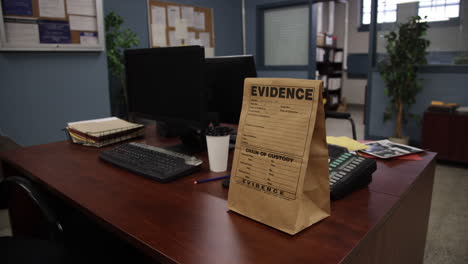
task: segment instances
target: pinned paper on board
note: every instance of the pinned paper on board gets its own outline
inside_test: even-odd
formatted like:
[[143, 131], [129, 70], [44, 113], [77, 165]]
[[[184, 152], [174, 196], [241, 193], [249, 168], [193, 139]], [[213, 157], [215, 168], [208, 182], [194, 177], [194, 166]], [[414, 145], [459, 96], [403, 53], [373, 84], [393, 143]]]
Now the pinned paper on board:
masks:
[[70, 14], [79, 15], [96, 16], [96, 4], [95, 0], [67, 0], [67, 13]]
[[95, 17], [81, 16], [76, 16], [70, 15], [69, 18], [70, 26], [71, 30], [95, 31], [97, 31], [97, 21]]
[[194, 12], [194, 26], [196, 29], [205, 30], [205, 16], [204, 12]]
[[149, 28], [151, 47], [178, 46], [187, 45], [201, 46], [205, 47], [205, 52], [206, 56], [214, 56], [214, 35], [212, 23], [213, 16], [213, 12], [212, 8], [207, 8], [175, 3], [166, 2], [155, 0], [148, 0]]
[[32, 2], [31, 0], [3, 0], [2, 3], [3, 7], [4, 15], [9, 15], [16, 16], [14, 15], [23, 16], [29, 16], [33, 15]]
[[182, 43], [181, 39], [176, 38], [176, 36], [175, 31], [171, 30], [170, 32], [169, 30], [169, 45], [172, 46], [181, 46], [182, 44]]
[[175, 27], [176, 21], [180, 19], [180, 10], [179, 6], [168, 6], [167, 10], [168, 12], [168, 22], [170, 27]]
[[38, 23], [39, 25], [40, 43], [44, 43], [53, 44], [57, 43], [62, 44], [71, 44], [71, 36], [70, 25], [67, 21], [45, 20], [39, 20]]
[[188, 31], [187, 24], [185, 19], [177, 19], [175, 25], [175, 37], [178, 39], [187, 39], [188, 35]]
[[85, 45], [98, 45], [99, 43], [98, 36], [97, 32], [81, 32], [80, 35], [80, 44]]
[[166, 29], [165, 25], [157, 24], [152, 24], [152, 45], [158, 47], [165, 47], [167, 46]]
[[38, 1], [39, 7], [39, 14], [41, 17], [60, 18], [65, 18], [65, 7], [64, 0], [40, 0]]
[[185, 40], [185, 43], [189, 45], [196, 45], [201, 46], [203, 45], [200, 39], [197, 39], [196, 36], [195, 32], [188, 32], [188, 39]]
[[104, 42], [102, 38], [105, 36], [104, 27], [103, 4], [103, 0], [0, 0], [0, 15], [3, 23], [0, 24], [0, 30], [3, 34], [3, 38], [0, 38], [0, 51], [33, 51], [37, 50], [46, 51], [100, 51], [104, 50]]
[[39, 44], [39, 30], [37, 20], [35, 20], [35, 23], [5, 23], [6, 31], [6, 36], [7, 42], [14, 43], [30, 43]]
[[152, 6], [151, 10], [152, 14], [152, 24], [163, 25], [165, 28], [166, 24], [166, 8], [164, 7], [156, 6]]
[[183, 6], [182, 9], [182, 19], [185, 19], [186, 21], [187, 27], [193, 27], [194, 21], [194, 7]]

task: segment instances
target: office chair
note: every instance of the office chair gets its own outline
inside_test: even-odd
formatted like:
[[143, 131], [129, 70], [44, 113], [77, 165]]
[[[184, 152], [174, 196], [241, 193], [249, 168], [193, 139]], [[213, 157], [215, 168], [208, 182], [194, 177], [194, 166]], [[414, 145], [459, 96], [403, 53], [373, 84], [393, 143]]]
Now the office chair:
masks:
[[[27, 237], [25, 234], [16, 234], [12, 237], [0, 237], [0, 262], [5, 264], [12, 263], [73, 263], [73, 258], [71, 258], [68, 252], [62, 244], [62, 227], [57, 217], [52, 209], [48, 205], [45, 197], [33, 186], [32, 182], [25, 178], [16, 176], [12, 176], [6, 178], [0, 182], [0, 201], [6, 201], [7, 206], [10, 202], [12, 197], [18, 198], [23, 201], [29, 201], [40, 213], [43, 218], [41, 223], [37, 226], [37, 230], [27, 230], [33, 233], [36, 238]], [[24, 214], [22, 218], [28, 218]]]
[[350, 113], [343, 112], [329, 111], [326, 110], [325, 113], [325, 119], [330, 118], [340, 119], [344, 119], [348, 120], [351, 124], [353, 139], [355, 140], [357, 139], [356, 132], [355, 124], [352, 118]]
[[[14, 233], [12, 237], [0, 237], [0, 264], [19, 263], [75, 264], [92, 263], [155, 263], [146, 256], [110, 235], [96, 224], [90, 224], [88, 219], [81, 214], [66, 208], [43, 193], [27, 178], [12, 176], [0, 181], [0, 203], [4, 202], [8, 207], [14, 199], [27, 207], [24, 211], [34, 211], [33, 215], [39, 214], [42, 218], [38, 223], [28, 223], [24, 225], [20, 223], [11, 223], [21, 231], [25, 229], [24, 233]], [[15, 219], [26, 219], [30, 216], [10, 209], [10, 214], [16, 216]], [[60, 216], [56, 214], [60, 211]]]

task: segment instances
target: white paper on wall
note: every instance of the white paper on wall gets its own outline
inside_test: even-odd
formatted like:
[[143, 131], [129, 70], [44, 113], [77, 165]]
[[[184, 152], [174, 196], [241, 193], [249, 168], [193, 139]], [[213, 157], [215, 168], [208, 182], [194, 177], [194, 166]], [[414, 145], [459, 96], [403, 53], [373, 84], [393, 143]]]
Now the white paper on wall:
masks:
[[210, 42], [210, 34], [207, 32], [200, 32], [199, 34], [199, 38], [201, 41], [203, 46], [206, 47], [211, 47]]
[[95, 0], [67, 0], [67, 10], [68, 14], [82, 15], [95, 16], [96, 16], [96, 4]]
[[175, 37], [178, 39], [187, 39], [188, 37], [188, 31], [187, 24], [185, 19], [177, 19], [175, 25]]
[[39, 39], [39, 33], [38, 24], [31, 23], [5, 23], [6, 39], [8, 43], [16, 43], [35, 44], [39, 44], [40, 40]]
[[93, 31], [97, 31], [97, 21], [96, 17], [79, 16], [75, 16], [71, 15], [69, 17], [70, 29], [73, 30]]
[[176, 20], [180, 19], [180, 10], [179, 6], [168, 6], [167, 10], [168, 12], [168, 22], [170, 27], [175, 27]]
[[167, 45], [166, 31], [166, 27], [165, 25], [157, 24], [152, 24], [152, 46], [155, 47], [166, 47]]
[[152, 24], [162, 25], [166, 26], [166, 8], [164, 7], [156, 6], [152, 6], [151, 10], [152, 14]]
[[204, 12], [194, 12], [194, 27], [197, 29], [201, 30], [205, 30], [205, 16]]
[[184, 6], [183, 8], [182, 6], [182, 19], [185, 19], [188, 27], [193, 27], [194, 23], [194, 8], [192, 7], [188, 7]]
[[175, 35], [175, 31], [171, 30], [170, 32], [169, 30], [169, 41], [170, 46], [181, 46], [182, 44], [181, 39], [177, 39]]
[[40, 0], [38, 1], [39, 7], [39, 15], [42, 17], [64, 18], [65, 18], [65, 7], [64, 0]]

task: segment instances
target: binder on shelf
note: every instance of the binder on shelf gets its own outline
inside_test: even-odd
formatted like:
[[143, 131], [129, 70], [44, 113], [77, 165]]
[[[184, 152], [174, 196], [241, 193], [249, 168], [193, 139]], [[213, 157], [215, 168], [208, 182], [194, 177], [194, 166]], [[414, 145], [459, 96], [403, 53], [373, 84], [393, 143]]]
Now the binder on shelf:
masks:
[[324, 62], [325, 53], [325, 49], [321, 48], [316, 48], [316, 61], [319, 62]]
[[336, 63], [342, 63], [343, 61], [343, 51], [336, 51], [334, 55], [334, 57], [333, 61]]
[[144, 126], [140, 124], [136, 124], [114, 117], [105, 118], [68, 123], [66, 129], [73, 143], [96, 147], [100, 147], [137, 137], [144, 135]]
[[331, 90], [339, 90], [341, 87], [341, 78], [329, 78], [328, 81], [328, 89]]
[[324, 87], [324, 89], [328, 89], [328, 83], [327, 79], [328, 81], [328, 77], [327, 75], [323, 75], [318, 78], [323, 81]]

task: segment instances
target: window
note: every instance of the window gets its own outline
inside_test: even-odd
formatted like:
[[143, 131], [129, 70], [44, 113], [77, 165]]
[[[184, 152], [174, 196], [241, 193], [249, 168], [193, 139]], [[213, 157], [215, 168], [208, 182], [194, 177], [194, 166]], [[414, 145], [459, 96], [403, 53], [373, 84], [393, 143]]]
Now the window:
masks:
[[[397, 8], [398, 4], [407, 3], [413, 3], [417, 6], [419, 3], [418, 11], [418, 15], [423, 18], [427, 16], [427, 22], [446, 21], [452, 18], [458, 18], [460, 13], [460, 0], [378, 0], [378, 10], [377, 21], [379, 24], [386, 23], [394, 23], [397, 19]], [[362, 0], [362, 8], [361, 25], [369, 25], [371, 18], [371, 0]], [[416, 15], [416, 11], [414, 11], [414, 15]]]
[[420, 0], [419, 2], [418, 15], [423, 18], [427, 16], [426, 20], [430, 22], [437, 21], [446, 21], [452, 18], [458, 18], [460, 11], [460, 0]]
[[309, 63], [309, 16], [310, 10], [308, 4], [297, 4], [290, 6], [283, 6], [271, 8], [266, 8], [262, 10], [261, 25], [262, 29], [262, 50], [260, 65], [267, 67], [298, 67], [307, 68]]
[[[397, 0], [378, 0], [378, 6], [377, 23], [392, 23], [396, 22], [397, 18]], [[361, 25], [369, 25], [371, 20], [371, 0], [362, 0], [362, 10]]]

